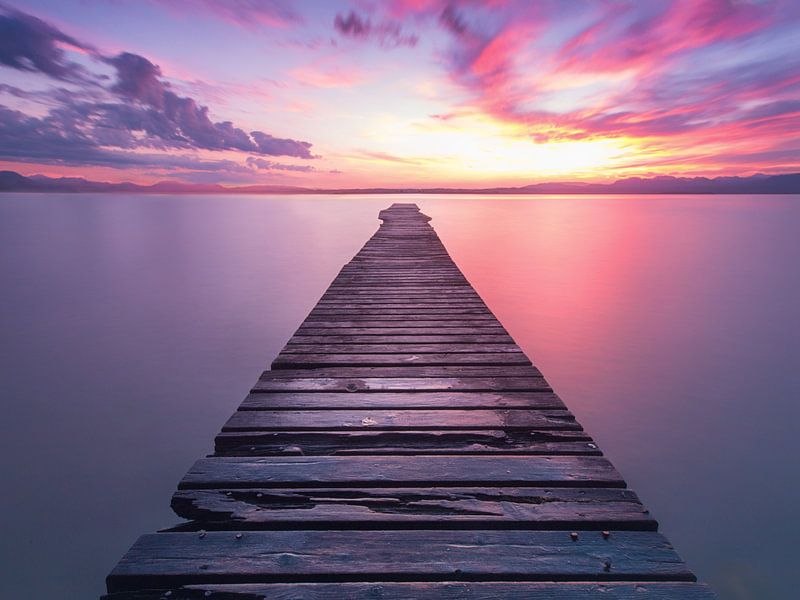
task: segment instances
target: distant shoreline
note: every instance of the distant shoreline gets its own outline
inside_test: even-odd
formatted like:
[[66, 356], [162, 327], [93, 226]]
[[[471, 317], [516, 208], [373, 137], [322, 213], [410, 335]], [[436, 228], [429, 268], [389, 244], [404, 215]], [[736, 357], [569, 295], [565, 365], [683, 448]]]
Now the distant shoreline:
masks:
[[609, 183], [556, 182], [534, 184], [516, 187], [468, 188], [429, 187], [425, 188], [315, 188], [265, 185], [231, 186], [186, 183], [165, 181], [150, 185], [141, 185], [128, 182], [116, 183], [91, 181], [80, 178], [53, 178], [41, 175], [24, 176], [14, 171], [0, 171], [0, 192], [59, 193], [134, 193], [157, 194], [226, 194], [249, 195], [259, 194], [328, 195], [429, 194], [522, 195], [590, 195], [607, 194], [620, 195], [643, 194], [649, 195], [682, 194], [705, 195], [756, 194], [800, 194], [800, 173], [773, 175], [760, 174], [744, 177], [691, 178], [664, 176], [649, 178], [628, 178]]

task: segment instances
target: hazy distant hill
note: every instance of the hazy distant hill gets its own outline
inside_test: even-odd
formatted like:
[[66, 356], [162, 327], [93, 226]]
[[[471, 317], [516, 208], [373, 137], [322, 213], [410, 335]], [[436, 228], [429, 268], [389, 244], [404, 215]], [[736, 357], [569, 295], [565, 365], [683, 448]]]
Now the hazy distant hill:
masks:
[[777, 175], [767, 175], [759, 174], [747, 177], [690, 178], [663, 176], [652, 178], [626, 178], [607, 184], [572, 182], [539, 183], [520, 187], [485, 188], [384, 188], [318, 189], [300, 187], [267, 185], [256, 185], [229, 187], [212, 184], [196, 184], [164, 181], [152, 185], [144, 186], [128, 182], [116, 183], [90, 181], [82, 178], [53, 178], [40, 175], [24, 176], [12, 171], [0, 171], [0, 191], [15, 192], [70, 192], [75, 193], [102, 192], [173, 193], [226, 193], [249, 194], [289, 193], [298, 194], [321, 193], [348, 194], [383, 193], [443, 193], [525, 194], [800, 194], [800, 173]]

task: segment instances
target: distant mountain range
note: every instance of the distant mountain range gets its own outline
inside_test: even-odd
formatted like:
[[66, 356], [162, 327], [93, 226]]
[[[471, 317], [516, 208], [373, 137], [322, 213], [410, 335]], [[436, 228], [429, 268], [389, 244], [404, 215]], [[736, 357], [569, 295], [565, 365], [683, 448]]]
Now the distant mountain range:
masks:
[[371, 188], [329, 189], [271, 185], [225, 186], [213, 184], [197, 184], [165, 181], [150, 185], [141, 185], [128, 182], [116, 183], [90, 181], [82, 178], [53, 178], [41, 175], [25, 176], [13, 171], [0, 171], [0, 192], [57, 192], [80, 193], [107, 192], [129, 193], [262, 194], [374, 194], [391, 193], [480, 194], [800, 194], [800, 173], [773, 175], [758, 174], [746, 177], [687, 178], [683, 177], [662, 176], [651, 178], [627, 178], [608, 183], [557, 182], [533, 184], [519, 187], [467, 188]]

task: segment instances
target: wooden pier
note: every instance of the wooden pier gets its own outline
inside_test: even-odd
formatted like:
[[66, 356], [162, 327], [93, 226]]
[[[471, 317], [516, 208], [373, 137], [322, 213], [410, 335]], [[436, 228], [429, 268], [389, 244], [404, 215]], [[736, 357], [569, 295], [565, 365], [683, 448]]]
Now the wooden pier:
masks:
[[714, 595], [696, 579], [658, 529], [657, 523], [459, 271], [426, 218], [414, 204], [395, 204], [378, 215], [384, 223], [338, 276], [217, 437], [214, 455], [197, 461], [178, 485], [171, 507], [188, 522], [171, 530], [142, 536], [107, 577], [108, 600], [195, 599], [447, 599], [496, 600], [565, 599], [708, 600]]

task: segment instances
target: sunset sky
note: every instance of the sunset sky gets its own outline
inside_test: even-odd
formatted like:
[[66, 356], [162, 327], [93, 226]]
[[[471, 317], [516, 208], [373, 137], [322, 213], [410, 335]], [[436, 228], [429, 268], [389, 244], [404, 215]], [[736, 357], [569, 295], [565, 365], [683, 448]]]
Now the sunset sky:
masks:
[[0, 4], [0, 168], [27, 174], [78, 176], [96, 180], [148, 183], [168, 179], [199, 183], [304, 185], [325, 187], [446, 185], [469, 186], [514, 185], [557, 180], [603, 181], [631, 175], [743, 175], [800, 171], [800, 4], [797, 0], [563, 1], [463, 0], [312, 1], [254, 0], [34, 0]]

